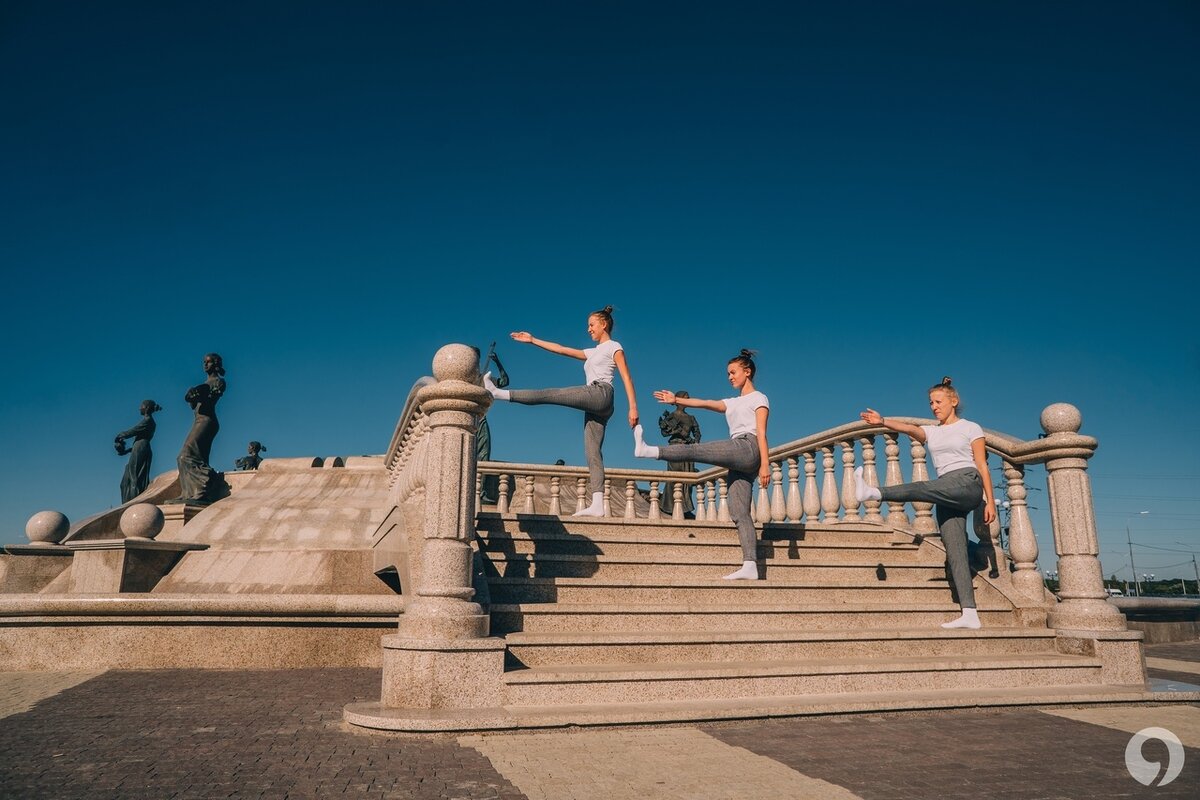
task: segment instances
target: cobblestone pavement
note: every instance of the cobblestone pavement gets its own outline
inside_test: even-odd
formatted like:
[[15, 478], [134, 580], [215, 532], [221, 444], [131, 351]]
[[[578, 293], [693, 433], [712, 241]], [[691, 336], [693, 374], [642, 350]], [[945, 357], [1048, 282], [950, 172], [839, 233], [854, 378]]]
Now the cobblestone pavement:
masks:
[[[519, 798], [565, 800], [620, 800], [624, 798], [811, 798], [883, 800], [894, 798], [1193, 798], [1200, 795], [1200, 705], [1083, 707], [1075, 709], [996, 709], [775, 720], [666, 727], [461, 736], [402, 736], [364, 732], [341, 723], [343, 704], [378, 697], [379, 672], [370, 668], [273, 671], [112, 671], [104, 673], [0, 673], [0, 798]], [[1167, 786], [1142, 786], [1129, 775], [1124, 758], [1133, 732], [1152, 726], [1170, 729], [1184, 744], [1183, 771]], [[1200, 642], [1147, 647], [1151, 678], [1200, 685]], [[1167, 763], [1167, 744], [1151, 738], [1141, 749], [1147, 761]], [[1156, 668], [1162, 658], [1172, 669]]]

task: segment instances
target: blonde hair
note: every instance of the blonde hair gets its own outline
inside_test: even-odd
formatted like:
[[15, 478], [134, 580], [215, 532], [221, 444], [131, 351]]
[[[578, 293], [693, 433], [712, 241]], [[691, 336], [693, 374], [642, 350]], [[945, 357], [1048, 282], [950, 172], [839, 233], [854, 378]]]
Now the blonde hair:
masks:
[[940, 382], [930, 387], [929, 392], [938, 391], [944, 391], [954, 402], [954, 406], [957, 410], [961, 405], [961, 398], [957, 390], [952, 384], [952, 380], [950, 376], [944, 376]]

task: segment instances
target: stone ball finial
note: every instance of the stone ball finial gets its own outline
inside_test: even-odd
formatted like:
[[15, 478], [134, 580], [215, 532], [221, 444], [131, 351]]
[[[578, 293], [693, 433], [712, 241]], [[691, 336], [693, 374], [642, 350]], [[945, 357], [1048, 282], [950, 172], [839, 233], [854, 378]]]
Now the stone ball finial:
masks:
[[164, 516], [162, 511], [155, 505], [147, 503], [138, 503], [127, 508], [120, 517], [119, 526], [121, 532], [126, 538], [141, 539], [152, 539], [162, 531], [164, 524]]
[[1040, 421], [1042, 427], [1046, 434], [1069, 433], [1077, 433], [1082, 425], [1082, 415], [1078, 408], [1068, 403], [1055, 403], [1046, 407], [1041, 414]]
[[68, 518], [60, 512], [51, 510], [43, 510], [30, 517], [26, 525], [25, 532], [32, 545], [58, 545], [69, 532], [70, 524]]
[[480, 356], [477, 350], [471, 346], [460, 344], [447, 344], [440, 348], [435, 355], [432, 362], [433, 374], [438, 381], [455, 380], [476, 384], [479, 380], [479, 360]]

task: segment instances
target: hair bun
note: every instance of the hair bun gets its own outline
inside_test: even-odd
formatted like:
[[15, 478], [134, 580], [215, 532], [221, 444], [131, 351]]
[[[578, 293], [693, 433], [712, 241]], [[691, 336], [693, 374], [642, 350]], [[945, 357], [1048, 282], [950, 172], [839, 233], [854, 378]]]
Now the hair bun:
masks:
[[613, 311], [613, 306], [611, 305], [606, 305], [603, 310], [605, 312], [611, 315]]
[[946, 386], [952, 386], [952, 380], [950, 376], [944, 376], [941, 381], [941, 385]]
[[757, 354], [756, 351], [744, 348], [741, 348], [740, 355], [747, 358], [753, 358]]

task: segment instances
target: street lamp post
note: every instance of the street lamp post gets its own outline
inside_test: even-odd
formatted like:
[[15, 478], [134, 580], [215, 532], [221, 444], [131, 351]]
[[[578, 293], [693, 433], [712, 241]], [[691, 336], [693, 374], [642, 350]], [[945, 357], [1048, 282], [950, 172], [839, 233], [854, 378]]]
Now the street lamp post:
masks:
[[[1128, 516], [1126, 521], [1127, 541], [1129, 547], [1131, 571], [1134, 577], [1136, 594], [1140, 597], [1141, 593], [1140, 585], [1137, 579], [1137, 573], [1134, 558]], [[1137, 515], [1146, 515], [1150, 513], [1149, 511], [1140, 511]]]

